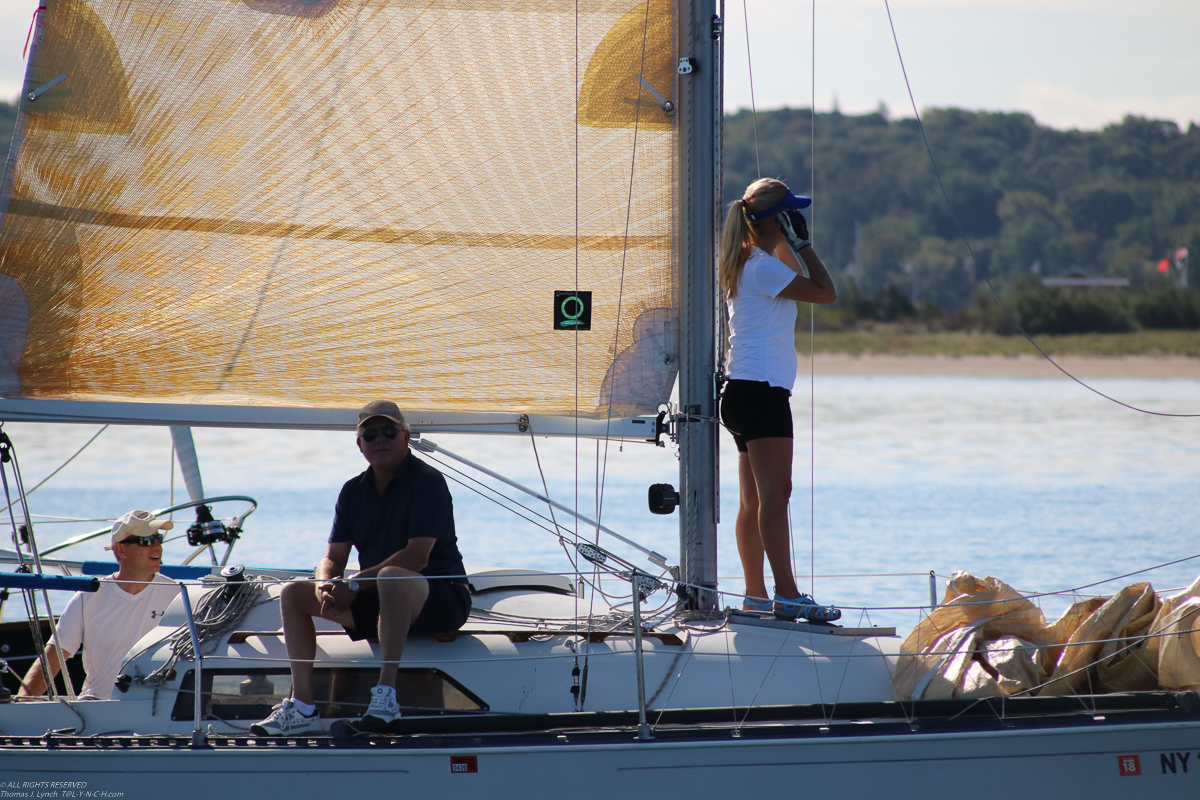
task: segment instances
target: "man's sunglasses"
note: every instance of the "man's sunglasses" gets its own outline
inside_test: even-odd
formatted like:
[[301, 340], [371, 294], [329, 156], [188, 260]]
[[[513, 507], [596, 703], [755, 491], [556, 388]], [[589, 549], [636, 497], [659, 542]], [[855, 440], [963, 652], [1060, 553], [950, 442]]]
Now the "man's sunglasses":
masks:
[[118, 543], [123, 544], [136, 544], [140, 546], [147, 547], [163, 543], [164, 539], [162, 533], [157, 533], [150, 536], [136, 537], [129, 537]]
[[372, 442], [381, 434], [390, 440], [395, 439], [399, 432], [398, 428], [389, 424], [388, 426], [367, 428], [362, 430], [361, 434], [362, 440], [368, 443]]

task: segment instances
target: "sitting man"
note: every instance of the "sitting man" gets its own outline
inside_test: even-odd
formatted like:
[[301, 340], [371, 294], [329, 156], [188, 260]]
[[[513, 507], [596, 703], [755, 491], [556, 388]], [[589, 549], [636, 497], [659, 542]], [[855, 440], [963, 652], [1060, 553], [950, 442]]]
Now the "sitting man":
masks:
[[[451, 496], [442, 474], [409, 452], [410, 430], [395, 402], [379, 400], [367, 404], [358, 412], [357, 445], [370, 466], [343, 486], [336, 505], [327, 552], [314, 571], [317, 582], [289, 582], [281, 595], [281, 613], [292, 678], [292, 696], [275, 707], [268, 718], [250, 727], [256, 735], [293, 735], [322, 729], [313, 691], [313, 661], [316, 651], [314, 616], [341, 624], [353, 640], [377, 638], [380, 644], [381, 668], [369, 705], [359, 725], [364, 730], [380, 730], [401, 715], [395, 689], [399, 661], [408, 635], [427, 635], [460, 629], [470, 615], [471, 601], [456, 537]], [[360, 571], [347, 577], [344, 572], [353, 546], [358, 552]]]
[[[119, 567], [116, 573], [103, 579], [98, 592], [78, 592], [70, 599], [57, 623], [57, 638], [52, 638], [45, 651], [51, 681], [58, 674], [63, 659], [68, 658], [82, 646], [86, 677], [80, 699], [110, 699], [118, 673], [130, 648], [158, 624], [171, 602], [180, 595], [179, 586], [160, 574], [163, 535], [160, 531], [172, 529], [173, 522], [157, 519], [149, 511], [133, 510], [120, 518], [112, 525], [110, 549], [116, 557]], [[47, 683], [42, 660], [37, 660], [26, 675], [18, 696], [39, 696], [46, 691]]]

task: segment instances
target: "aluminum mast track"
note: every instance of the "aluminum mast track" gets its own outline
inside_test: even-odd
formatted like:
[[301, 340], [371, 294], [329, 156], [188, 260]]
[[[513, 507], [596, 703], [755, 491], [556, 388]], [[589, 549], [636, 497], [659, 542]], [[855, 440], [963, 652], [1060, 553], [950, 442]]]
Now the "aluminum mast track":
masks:
[[721, 43], [714, 2], [696, 0], [682, 5], [679, 21], [679, 124], [681, 128], [681, 251], [680, 299], [681, 317], [680, 412], [678, 422], [678, 441], [680, 449], [680, 561], [682, 583], [711, 589], [698, 591], [693, 603], [700, 611], [717, 609], [717, 564], [716, 527], [718, 519], [719, 493], [716, 369], [717, 301], [716, 262], [720, 191], [719, 160], [721, 141], [720, 82]]

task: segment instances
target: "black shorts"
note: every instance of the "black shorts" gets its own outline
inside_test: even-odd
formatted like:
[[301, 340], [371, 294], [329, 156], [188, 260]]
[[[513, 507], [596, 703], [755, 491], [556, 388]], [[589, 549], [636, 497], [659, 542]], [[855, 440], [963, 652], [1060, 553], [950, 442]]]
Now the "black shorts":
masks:
[[[458, 630], [466, 621], [471, 611], [471, 599], [469, 590], [462, 579], [428, 578], [429, 596], [420, 614], [410, 629], [409, 635], [429, 635]], [[378, 626], [380, 601], [377, 589], [369, 588], [358, 592], [350, 606], [354, 627], [345, 629], [353, 641], [378, 638]]]
[[723, 389], [720, 407], [721, 421], [733, 436], [738, 452], [747, 452], [746, 442], [756, 439], [776, 437], [793, 438], [793, 425], [789, 400], [791, 391], [762, 382], [734, 379], [728, 381]]

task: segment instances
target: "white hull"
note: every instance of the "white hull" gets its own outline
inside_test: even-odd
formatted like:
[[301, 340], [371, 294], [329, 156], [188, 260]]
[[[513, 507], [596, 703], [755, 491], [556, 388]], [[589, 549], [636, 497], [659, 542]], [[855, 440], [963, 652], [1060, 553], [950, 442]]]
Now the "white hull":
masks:
[[[664, 796], [736, 798], [747, 792], [803, 792], [811, 797], [937, 797], [953, 786], [972, 798], [1049, 797], [1192, 799], [1200, 793], [1200, 720], [1185, 723], [966, 733], [842, 736], [836, 725], [826, 734], [813, 728], [800, 736], [774, 736], [772, 731], [750, 726], [734, 739], [730, 730], [663, 732], [664, 739], [637, 743], [631, 730], [579, 736], [606, 739], [600, 743], [575, 743], [573, 734], [540, 744], [507, 744], [486, 736], [482, 747], [466, 736], [418, 747], [345, 749], [330, 747], [221, 747], [211, 750], [165, 749], [142, 751], [127, 749], [0, 749], [0, 773], [7, 791], [41, 783], [60, 797], [170, 797], [210, 799], [220, 786], [235, 796], [314, 797], [353, 790], [355, 796], [460, 796], [488, 791], [499, 796], [609, 798], [626, 791]], [[1141, 774], [1122, 776], [1119, 764], [1129, 756], [1137, 756]], [[452, 764], [475, 758], [474, 772], [456, 772]], [[699, 741], [667, 741], [673, 735], [704, 737]]]

